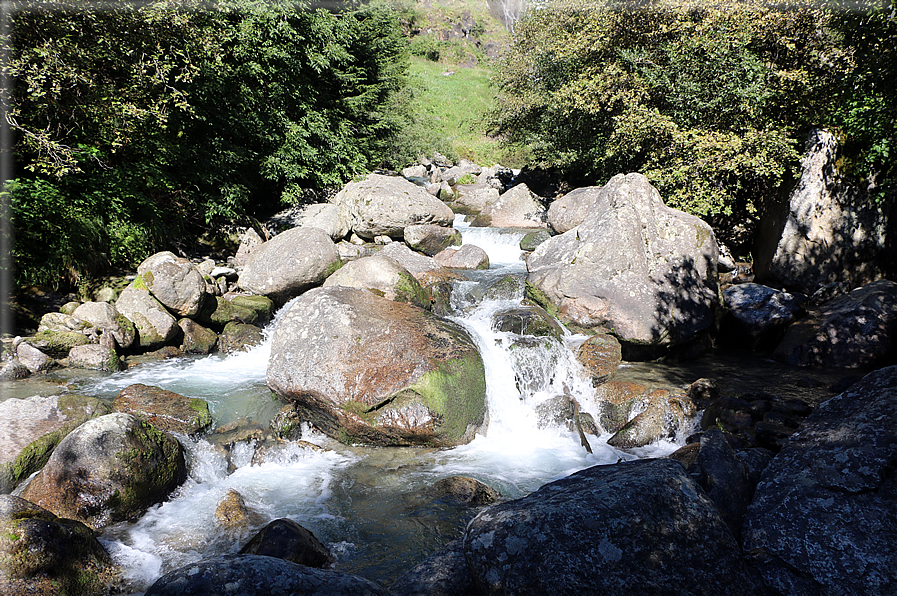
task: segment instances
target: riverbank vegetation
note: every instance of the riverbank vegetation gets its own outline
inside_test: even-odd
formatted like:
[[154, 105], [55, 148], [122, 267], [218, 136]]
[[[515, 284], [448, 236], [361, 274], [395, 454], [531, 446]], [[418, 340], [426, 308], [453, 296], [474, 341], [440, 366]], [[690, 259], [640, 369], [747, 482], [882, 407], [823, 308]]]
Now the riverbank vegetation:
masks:
[[160, 248], [189, 250], [188, 243], [204, 232], [246, 216], [263, 217], [285, 205], [318, 199], [321, 191], [375, 168], [399, 169], [418, 156], [439, 152], [484, 163], [547, 168], [571, 184], [602, 184], [618, 172], [644, 172], [668, 202], [730, 230], [759, 219], [767, 203], [790, 189], [809, 127], [830, 126], [841, 138], [843, 171], [874, 186], [879, 201], [893, 190], [895, 177], [897, 24], [878, 2], [799, 2], [776, 6], [753, 2], [711, 4], [677, 0], [635, 3], [583, 0], [533, 4], [502, 51], [507, 36], [498, 20], [483, 25], [502, 3], [440, 2], [430, 8], [400, 0], [326, 10], [288, 0], [158, 0], [86, 10], [79, 0], [18, 1], [11, 16], [10, 74], [16, 83], [8, 116], [15, 139], [15, 180], [8, 186], [15, 227], [16, 283], [70, 287], [111, 267], [131, 267]]
[[844, 172], [878, 186], [880, 197], [893, 189], [896, 174], [892, 152], [897, 133], [897, 98], [892, 81], [897, 74], [897, 28], [892, 11], [872, 2], [713, 3], [684, 1], [636, 2], [609, 0], [573, 0], [532, 10], [518, 26], [509, 52], [497, 73], [498, 94], [491, 122], [491, 131], [532, 148], [534, 165], [552, 169], [575, 185], [602, 184], [619, 172], [643, 172], [658, 189], [668, 204], [730, 227], [757, 217], [767, 203], [790, 188], [809, 128], [819, 126], [834, 128], [842, 139]]

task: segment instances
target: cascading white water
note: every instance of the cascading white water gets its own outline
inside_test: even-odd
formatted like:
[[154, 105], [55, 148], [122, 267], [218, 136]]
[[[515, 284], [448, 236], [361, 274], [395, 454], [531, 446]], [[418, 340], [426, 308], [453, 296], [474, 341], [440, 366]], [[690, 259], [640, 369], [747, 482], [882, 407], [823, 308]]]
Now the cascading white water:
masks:
[[[583, 411], [596, 415], [591, 386], [570, 349], [583, 339], [567, 335], [560, 342], [551, 338], [527, 338], [493, 329], [493, 316], [503, 309], [520, 305], [521, 295], [508, 299], [468, 304], [454, 319], [468, 329], [481, 351], [486, 372], [489, 423], [487, 430], [465, 446], [445, 450], [349, 448], [309, 430], [304, 438], [330, 449], [318, 452], [287, 444], [253, 466], [254, 443], [238, 443], [226, 457], [223, 448], [181, 437], [189, 452], [190, 478], [167, 502], [152, 509], [136, 523], [122, 523], [104, 531], [103, 540], [115, 560], [125, 568], [135, 590], [143, 590], [162, 573], [210, 555], [237, 551], [262, 524], [282, 516], [292, 519], [313, 531], [338, 557], [337, 567], [385, 582], [460, 531], [456, 521], [421, 522], [420, 509], [407, 509], [404, 496], [441, 478], [457, 474], [473, 476], [513, 498], [527, 494], [547, 482], [586, 467], [636, 457], [606, 446], [607, 437], [589, 437], [593, 454], [585, 451], [577, 434], [562, 426], [541, 425], [535, 410], [541, 402], [566, 393], [577, 399]], [[268, 341], [250, 351], [232, 355], [159, 362], [110, 376], [84, 391], [108, 398], [133, 382], [158, 386], [189, 396], [208, 400], [217, 426], [242, 418], [266, 424], [281, 406], [264, 384], [270, 345]], [[470, 228], [456, 221], [466, 243], [476, 244], [488, 252], [493, 268], [461, 283], [458, 294], [467, 296], [463, 284], [488, 283], [508, 274], [524, 275], [519, 242], [524, 232], [489, 228]], [[216, 522], [215, 509], [231, 488], [240, 493], [257, 517], [242, 531], [228, 531]], [[672, 443], [652, 447], [641, 455], [656, 455], [676, 448]]]

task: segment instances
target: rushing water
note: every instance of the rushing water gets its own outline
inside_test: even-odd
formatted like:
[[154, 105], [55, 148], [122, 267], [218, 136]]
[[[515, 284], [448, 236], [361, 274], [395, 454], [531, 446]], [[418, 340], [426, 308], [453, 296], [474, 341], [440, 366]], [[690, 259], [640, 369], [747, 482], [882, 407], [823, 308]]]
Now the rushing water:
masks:
[[[415, 497], [415, 491], [454, 474], [478, 478], [510, 498], [522, 496], [550, 481], [595, 464], [669, 453], [679, 445], [666, 440], [631, 454], [606, 446], [607, 436], [589, 438], [593, 453], [586, 452], [576, 434], [556, 425], [541, 428], [534, 409], [545, 400], [569, 391], [585, 411], [596, 414], [591, 385], [572, 353], [583, 337], [568, 336], [562, 341], [521, 342], [521, 337], [492, 329], [494, 312], [520, 303], [522, 295], [509, 300], [475, 301], [476, 289], [506, 275], [525, 275], [519, 244], [523, 231], [467, 228], [460, 219], [456, 223], [466, 241], [487, 250], [492, 266], [488, 271], [472, 273], [455, 291], [456, 320], [471, 332], [483, 356], [487, 380], [489, 427], [469, 444], [451, 449], [349, 447], [306, 428], [303, 438], [324, 448], [318, 452], [290, 442], [262, 446], [254, 442], [239, 442], [228, 449], [209, 440], [180, 437], [188, 452], [189, 480], [166, 502], [153, 508], [135, 523], [122, 523], [106, 529], [101, 539], [116, 561], [123, 566], [134, 592], [144, 591], [160, 574], [210, 555], [237, 551], [264, 524], [279, 517], [291, 518], [309, 529], [337, 555], [336, 568], [387, 583], [459, 534], [475, 512]], [[266, 426], [282, 405], [267, 388], [264, 380], [271, 343], [267, 341], [248, 352], [148, 363], [117, 374], [75, 379], [74, 390], [110, 399], [129, 384], [144, 383], [208, 401], [217, 427], [233, 423]], [[240, 530], [224, 529], [215, 518], [216, 507], [230, 489], [239, 492], [254, 515], [249, 526]], [[694, 380], [694, 376], [676, 383], [681, 386]]]

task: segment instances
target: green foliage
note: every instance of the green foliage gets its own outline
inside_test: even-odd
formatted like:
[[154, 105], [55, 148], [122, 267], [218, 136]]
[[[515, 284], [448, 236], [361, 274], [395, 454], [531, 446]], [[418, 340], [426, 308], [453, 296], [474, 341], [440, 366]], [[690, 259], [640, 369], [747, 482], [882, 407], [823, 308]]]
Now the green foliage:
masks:
[[268, 212], [306, 196], [302, 189], [339, 184], [382, 162], [381, 155], [390, 149], [410, 118], [407, 104], [399, 101], [405, 89], [408, 47], [396, 16], [386, 9], [359, 9], [336, 14], [287, 0], [152, 0], [135, 6], [125, 3], [91, 11], [76, 0], [20, 1], [10, 21], [14, 40], [9, 69], [16, 82], [9, 117], [17, 139], [15, 150], [19, 179], [9, 188], [17, 239], [15, 250], [18, 283], [69, 285], [111, 266], [131, 267], [166, 243], [175, 246], [215, 222]]
[[[512, 47], [497, 72], [498, 97], [491, 118], [492, 131], [531, 148], [537, 166], [558, 168], [574, 183], [602, 183], [619, 172], [640, 171], [646, 174], [669, 204], [719, 222], [727, 218], [751, 219], [794, 173], [807, 129], [814, 125], [839, 123], [833, 112], [843, 112], [840, 123], [851, 138], [859, 139], [862, 133], [877, 140], [860, 150], [867, 161], [883, 154], [894, 136], [871, 118], [885, 101], [883, 85], [878, 95], [855, 91], [859, 47], [843, 30], [857, 31], [845, 16], [813, 1], [776, 5], [750, 2], [712, 4], [670, 0], [637, 5], [601, 1], [557, 4], [531, 11], [516, 29]], [[866, 67], [871, 81], [877, 72], [893, 72], [893, 42], [887, 50], [870, 42], [868, 52], [885, 51], [890, 70]], [[832, 101], [833, 89], [855, 100], [841, 104]], [[878, 17], [874, 25], [893, 34], [893, 24]], [[865, 23], [872, 17], [850, 17]], [[881, 120], [893, 128], [893, 117]]]

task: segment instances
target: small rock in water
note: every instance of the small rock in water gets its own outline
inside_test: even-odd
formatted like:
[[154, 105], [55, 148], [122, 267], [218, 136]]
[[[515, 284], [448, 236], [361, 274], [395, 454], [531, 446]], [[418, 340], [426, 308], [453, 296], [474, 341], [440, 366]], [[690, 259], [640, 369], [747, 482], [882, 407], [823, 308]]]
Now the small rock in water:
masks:
[[215, 511], [215, 517], [219, 524], [227, 530], [241, 530], [260, 522], [262, 518], [258, 513], [251, 510], [246, 504], [244, 499], [240, 493], [230, 488], [226, 494], [219, 502]]
[[328, 549], [316, 538], [312, 532], [294, 521], [287, 519], [276, 519], [265, 526], [240, 550], [240, 554], [268, 556], [274, 557], [309, 567], [322, 568], [330, 567], [336, 560]]

